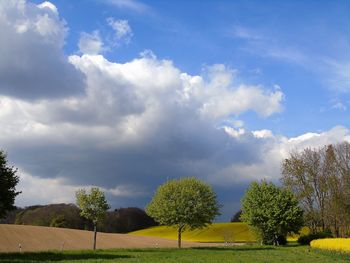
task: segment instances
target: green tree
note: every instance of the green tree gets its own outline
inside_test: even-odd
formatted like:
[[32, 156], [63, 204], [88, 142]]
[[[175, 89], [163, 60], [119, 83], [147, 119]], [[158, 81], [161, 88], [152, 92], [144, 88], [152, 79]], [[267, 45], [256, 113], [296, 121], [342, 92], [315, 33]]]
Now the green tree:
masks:
[[152, 200], [146, 208], [146, 212], [159, 223], [162, 225], [176, 226], [178, 230], [178, 247], [181, 248], [181, 234], [187, 228], [192, 229], [205, 227], [206, 225], [211, 223], [215, 216], [219, 215], [219, 207], [216, 196], [211, 187], [207, 184], [193, 177], [192, 177], [169, 181], [159, 187], [156, 192]]
[[241, 217], [242, 211], [241, 209], [237, 211], [233, 216], [230, 221], [231, 222], [242, 222]]
[[92, 221], [94, 226], [94, 231], [93, 248], [95, 251], [96, 247], [97, 223], [102, 220], [105, 216], [109, 208], [110, 208], [107, 202], [104, 193], [98, 188], [92, 187], [89, 194], [85, 189], [81, 189], [76, 192], [76, 202], [81, 211], [80, 215]]
[[16, 191], [16, 186], [19, 182], [19, 178], [16, 174], [18, 170], [13, 167], [8, 166], [7, 161], [7, 157], [4, 152], [0, 150], [0, 218], [2, 218], [6, 215], [8, 211], [15, 209], [14, 204], [15, 198], [20, 192]]
[[263, 244], [272, 244], [279, 245], [281, 240], [286, 240], [287, 233], [297, 233], [303, 225], [303, 213], [298, 205], [298, 201], [290, 191], [279, 188], [272, 183], [268, 183], [263, 180], [260, 184], [256, 182], [251, 183], [242, 200], [242, 212], [241, 219], [249, 224], [255, 231], [260, 238]]

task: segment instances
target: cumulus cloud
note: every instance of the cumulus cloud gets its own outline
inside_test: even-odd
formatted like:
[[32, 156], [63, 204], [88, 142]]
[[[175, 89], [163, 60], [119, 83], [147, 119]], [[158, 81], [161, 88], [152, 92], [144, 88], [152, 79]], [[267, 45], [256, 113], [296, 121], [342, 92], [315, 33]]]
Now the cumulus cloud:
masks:
[[248, 131], [242, 130], [233, 132], [229, 130], [227, 132], [232, 136], [240, 140], [244, 139], [248, 136], [252, 136], [260, 142], [257, 148], [261, 153], [259, 160], [250, 164], [240, 163], [234, 163], [230, 166], [225, 167], [220, 171], [218, 172], [214, 183], [229, 184], [242, 183], [253, 180], [259, 180], [264, 178], [278, 183], [278, 181], [281, 176], [281, 163], [283, 159], [288, 158], [290, 152], [295, 151], [301, 151], [306, 148], [317, 148], [346, 141], [350, 143], [350, 131], [346, 128], [342, 126], [336, 126], [328, 131], [317, 133], [306, 133], [299, 136], [290, 138], [279, 135], [275, 135], [269, 130]]
[[100, 54], [103, 49], [103, 42], [100, 36], [98, 31], [94, 31], [90, 34], [83, 31], [80, 35], [79, 44], [78, 42], [79, 51], [84, 54], [89, 54], [93, 55]]
[[17, 1], [0, 1], [0, 26], [1, 30], [0, 53], [0, 92], [9, 96], [34, 99], [51, 97], [63, 97], [82, 92], [83, 88], [83, 76], [67, 61], [67, 57], [63, 53], [62, 48], [67, 30], [65, 22], [59, 18], [56, 7], [51, 2], [45, 2], [40, 5], [36, 5], [19, 0]]
[[[67, 185], [98, 185], [106, 189], [118, 189], [118, 185], [131, 185], [149, 196], [156, 186], [168, 178], [193, 175], [206, 179], [212, 177], [220, 166], [226, 167], [234, 162], [249, 163], [259, 160], [259, 151], [254, 150], [259, 141], [252, 136], [254, 143], [248, 143], [250, 139], [238, 140], [216, 126], [222, 119], [249, 110], [254, 110], [259, 114], [266, 115], [266, 109], [254, 107], [254, 103], [268, 105], [271, 109], [269, 114], [280, 111], [280, 102], [268, 104], [278, 91], [267, 91], [262, 87], [235, 86], [233, 71], [217, 64], [216, 69], [204, 72], [205, 76], [192, 76], [179, 70], [168, 60], [160, 60], [154, 56], [143, 56], [123, 64], [108, 61], [101, 55], [72, 55], [69, 60], [86, 78], [85, 96], [51, 100], [25, 101], [1, 96], [0, 101], [3, 109], [0, 114], [1, 129], [0, 136], [2, 147], [8, 150], [14, 163], [21, 164], [23, 171], [38, 178], [62, 178]], [[217, 106], [208, 111], [208, 103], [215, 94]], [[220, 96], [229, 109], [221, 110], [220, 105]], [[244, 92], [244, 89], [254, 89], [259, 95]], [[241, 121], [232, 120], [233, 125], [244, 125]], [[255, 101], [236, 106], [242, 100]], [[225, 100], [223, 96], [230, 96], [231, 100]], [[222, 91], [223, 95], [215, 89]]]

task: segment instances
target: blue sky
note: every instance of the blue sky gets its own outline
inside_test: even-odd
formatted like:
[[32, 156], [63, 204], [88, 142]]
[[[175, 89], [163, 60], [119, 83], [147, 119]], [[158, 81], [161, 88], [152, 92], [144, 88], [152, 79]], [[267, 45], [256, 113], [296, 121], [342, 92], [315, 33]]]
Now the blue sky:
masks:
[[350, 1], [171, 1], [101, 0], [72, 1], [54, 0], [50, 2], [13, 0], [0, 3], [0, 23], [3, 39], [0, 45], [0, 126], [0, 147], [8, 152], [9, 160], [20, 169], [21, 181], [19, 186], [23, 193], [17, 198], [17, 204], [22, 206], [39, 203], [62, 202], [74, 202], [74, 191], [80, 187], [99, 186], [105, 190], [113, 207], [124, 206], [144, 206], [150, 199], [157, 185], [172, 177], [195, 176], [213, 185], [223, 206], [221, 220], [227, 220], [239, 207], [239, 202], [244, 190], [251, 181], [266, 178], [278, 183], [281, 159], [288, 157], [289, 151], [350, 140], [349, 130], [350, 80]]

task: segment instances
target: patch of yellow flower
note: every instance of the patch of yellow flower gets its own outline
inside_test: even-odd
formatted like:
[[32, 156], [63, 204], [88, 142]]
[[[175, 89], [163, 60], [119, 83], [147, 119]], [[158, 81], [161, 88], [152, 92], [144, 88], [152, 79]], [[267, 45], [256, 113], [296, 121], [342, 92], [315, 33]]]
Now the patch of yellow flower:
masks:
[[325, 250], [333, 251], [344, 252], [350, 253], [350, 238], [328, 238], [324, 239], [319, 239], [311, 241], [310, 246], [314, 248]]

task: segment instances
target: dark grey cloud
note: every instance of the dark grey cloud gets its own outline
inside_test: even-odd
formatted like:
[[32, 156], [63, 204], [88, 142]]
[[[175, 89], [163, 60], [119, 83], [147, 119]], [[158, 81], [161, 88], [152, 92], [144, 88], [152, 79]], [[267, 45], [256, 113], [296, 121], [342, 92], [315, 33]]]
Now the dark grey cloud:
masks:
[[84, 75], [68, 62], [67, 57], [63, 54], [62, 47], [67, 29], [64, 22], [60, 20], [57, 13], [49, 8], [41, 8], [33, 4], [24, 4], [20, 1], [4, 1], [0, 3], [0, 33], [1, 37], [0, 46], [0, 94], [25, 99], [36, 99], [66, 97], [83, 93], [84, 89]]

